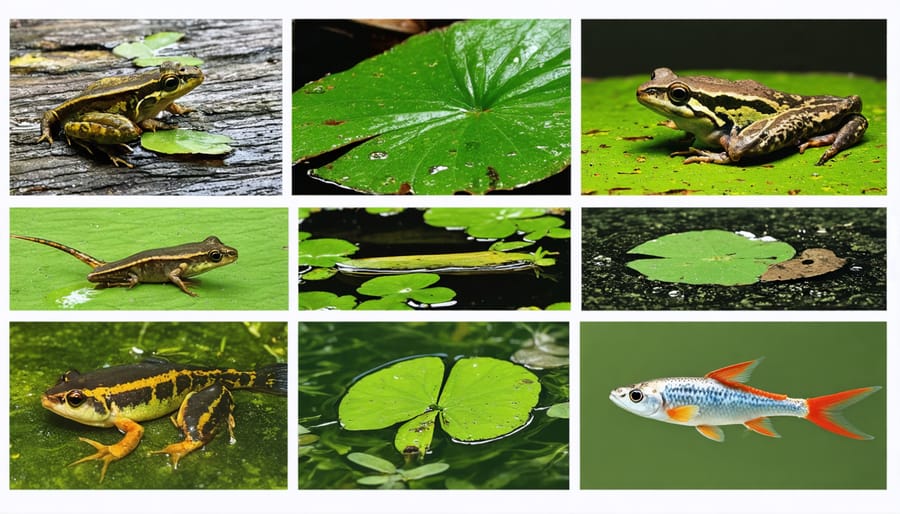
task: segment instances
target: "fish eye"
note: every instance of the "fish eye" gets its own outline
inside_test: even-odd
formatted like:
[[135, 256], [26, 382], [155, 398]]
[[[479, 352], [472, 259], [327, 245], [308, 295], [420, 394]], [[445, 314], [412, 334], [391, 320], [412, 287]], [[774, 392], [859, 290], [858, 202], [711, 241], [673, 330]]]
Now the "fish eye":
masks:
[[641, 390], [637, 389], [632, 389], [634, 390], [629, 391], [628, 396], [630, 400], [634, 403], [638, 403], [643, 400], [644, 396]]
[[77, 407], [83, 403], [86, 398], [82, 391], [78, 390], [73, 390], [66, 394], [65, 399], [67, 404], [72, 407]]
[[179, 84], [179, 79], [174, 76], [170, 76], [163, 79], [162, 86], [165, 91], [171, 92], [176, 90]]
[[209, 259], [213, 262], [218, 262], [222, 260], [223, 256], [223, 255], [220, 251], [216, 250], [213, 250], [208, 253]]
[[670, 86], [667, 91], [669, 99], [676, 105], [684, 105], [690, 98], [690, 89], [683, 84], [677, 83]]

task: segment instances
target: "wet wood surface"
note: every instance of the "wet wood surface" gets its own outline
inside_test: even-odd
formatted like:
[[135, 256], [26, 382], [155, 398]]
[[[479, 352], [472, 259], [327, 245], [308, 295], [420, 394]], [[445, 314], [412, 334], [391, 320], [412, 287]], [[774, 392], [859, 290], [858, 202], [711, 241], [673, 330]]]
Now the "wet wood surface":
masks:
[[[276, 20], [13, 20], [10, 25], [10, 150], [9, 167], [11, 195], [51, 194], [112, 195], [280, 195], [282, 191], [282, 21]], [[124, 156], [135, 168], [115, 167], [105, 155], [94, 156], [67, 144], [63, 134], [54, 134], [54, 144], [38, 143], [42, 113], [77, 95], [89, 84], [103, 77], [131, 74], [139, 70], [129, 60], [112, 54], [113, 47], [162, 31], [183, 32], [185, 36], [177, 45], [159, 52], [164, 55], [189, 55], [203, 59], [204, 82], [177, 102], [195, 111], [168, 119], [181, 128], [231, 136], [233, 152], [222, 156], [175, 156], [158, 154], [141, 148], [138, 141], [131, 145], [135, 152]]]

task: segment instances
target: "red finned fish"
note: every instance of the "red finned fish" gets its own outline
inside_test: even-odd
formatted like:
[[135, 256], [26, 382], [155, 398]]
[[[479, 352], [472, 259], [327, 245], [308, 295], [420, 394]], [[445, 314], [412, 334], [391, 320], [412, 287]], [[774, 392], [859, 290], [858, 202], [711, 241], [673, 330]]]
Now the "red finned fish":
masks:
[[841, 414], [842, 410], [879, 390], [880, 386], [864, 387], [807, 399], [790, 397], [765, 391], [746, 385], [752, 372], [762, 359], [756, 359], [715, 370], [702, 377], [661, 378], [615, 389], [610, 394], [610, 399], [618, 406], [637, 415], [676, 424], [694, 426], [703, 436], [718, 442], [725, 440], [720, 425], [741, 424], [753, 431], [771, 437], [781, 437], [774, 429], [769, 416], [791, 416], [804, 418], [824, 429], [845, 437], [862, 440], [874, 438], [850, 425]]

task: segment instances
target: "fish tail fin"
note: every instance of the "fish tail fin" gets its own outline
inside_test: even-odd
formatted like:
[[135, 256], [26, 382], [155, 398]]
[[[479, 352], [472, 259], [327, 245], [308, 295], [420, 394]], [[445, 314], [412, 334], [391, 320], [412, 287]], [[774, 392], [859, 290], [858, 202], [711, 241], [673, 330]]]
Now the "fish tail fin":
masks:
[[805, 418], [811, 422], [826, 430], [845, 437], [860, 440], [866, 440], [873, 439], [873, 437], [857, 429], [844, 418], [842, 414], [843, 409], [862, 400], [882, 388], [878, 386], [853, 389], [832, 394], [807, 399], [808, 413]]

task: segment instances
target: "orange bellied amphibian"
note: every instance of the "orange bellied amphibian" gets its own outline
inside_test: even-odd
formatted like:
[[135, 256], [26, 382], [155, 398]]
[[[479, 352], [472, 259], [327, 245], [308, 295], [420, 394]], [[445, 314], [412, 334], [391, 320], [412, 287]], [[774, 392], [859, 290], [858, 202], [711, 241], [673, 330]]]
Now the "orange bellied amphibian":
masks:
[[116, 166], [122, 164], [130, 168], [132, 165], [117, 155], [116, 150], [132, 151], [126, 144], [138, 139], [143, 131], [172, 128], [171, 126], [154, 118], [162, 111], [181, 114], [191, 111], [173, 102], [203, 82], [204, 76], [199, 68], [166, 61], [157, 69], [126, 76], [107, 77], [90, 84], [81, 94], [44, 113], [41, 122], [41, 135], [37, 142], [46, 141], [52, 145], [54, 131], [61, 129], [70, 145], [74, 143], [84, 148], [90, 153], [96, 148], [105, 153]]
[[287, 393], [287, 366], [283, 364], [270, 364], [253, 371], [197, 367], [175, 364], [159, 360], [150, 360], [139, 363], [109, 367], [84, 374], [71, 370], [62, 375], [58, 382], [41, 396], [42, 405], [56, 414], [83, 424], [96, 427], [115, 427], [125, 435], [119, 442], [107, 445], [82, 437], [78, 438], [93, 446], [98, 452], [71, 463], [73, 465], [93, 460], [101, 460], [103, 464], [100, 477], [102, 481], [111, 462], [121, 459], [136, 449], [143, 435], [143, 427], [138, 423], [159, 418], [178, 410], [178, 414], [173, 421], [185, 432], [185, 441], [168, 446], [156, 453], [170, 453], [174, 465], [183, 456], [210, 441], [223, 425], [230, 431], [233, 424], [231, 390], [240, 389], [283, 395]]
[[188, 278], [236, 261], [238, 256], [237, 250], [223, 244], [216, 236], [211, 236], [200, 242], [144, 251], [113, 262], [105, 262], [63, 244], [41, 238], [16, 235], [10, 237], [43, 244], [68, 253], [92, 267], [93, 271], [87, 275], [88, 281], [96, 283], [98, 289], [113, 287], [133, 287], [139, 283], [173, 283], [188, 295], [198, 296], [187, 288]]

